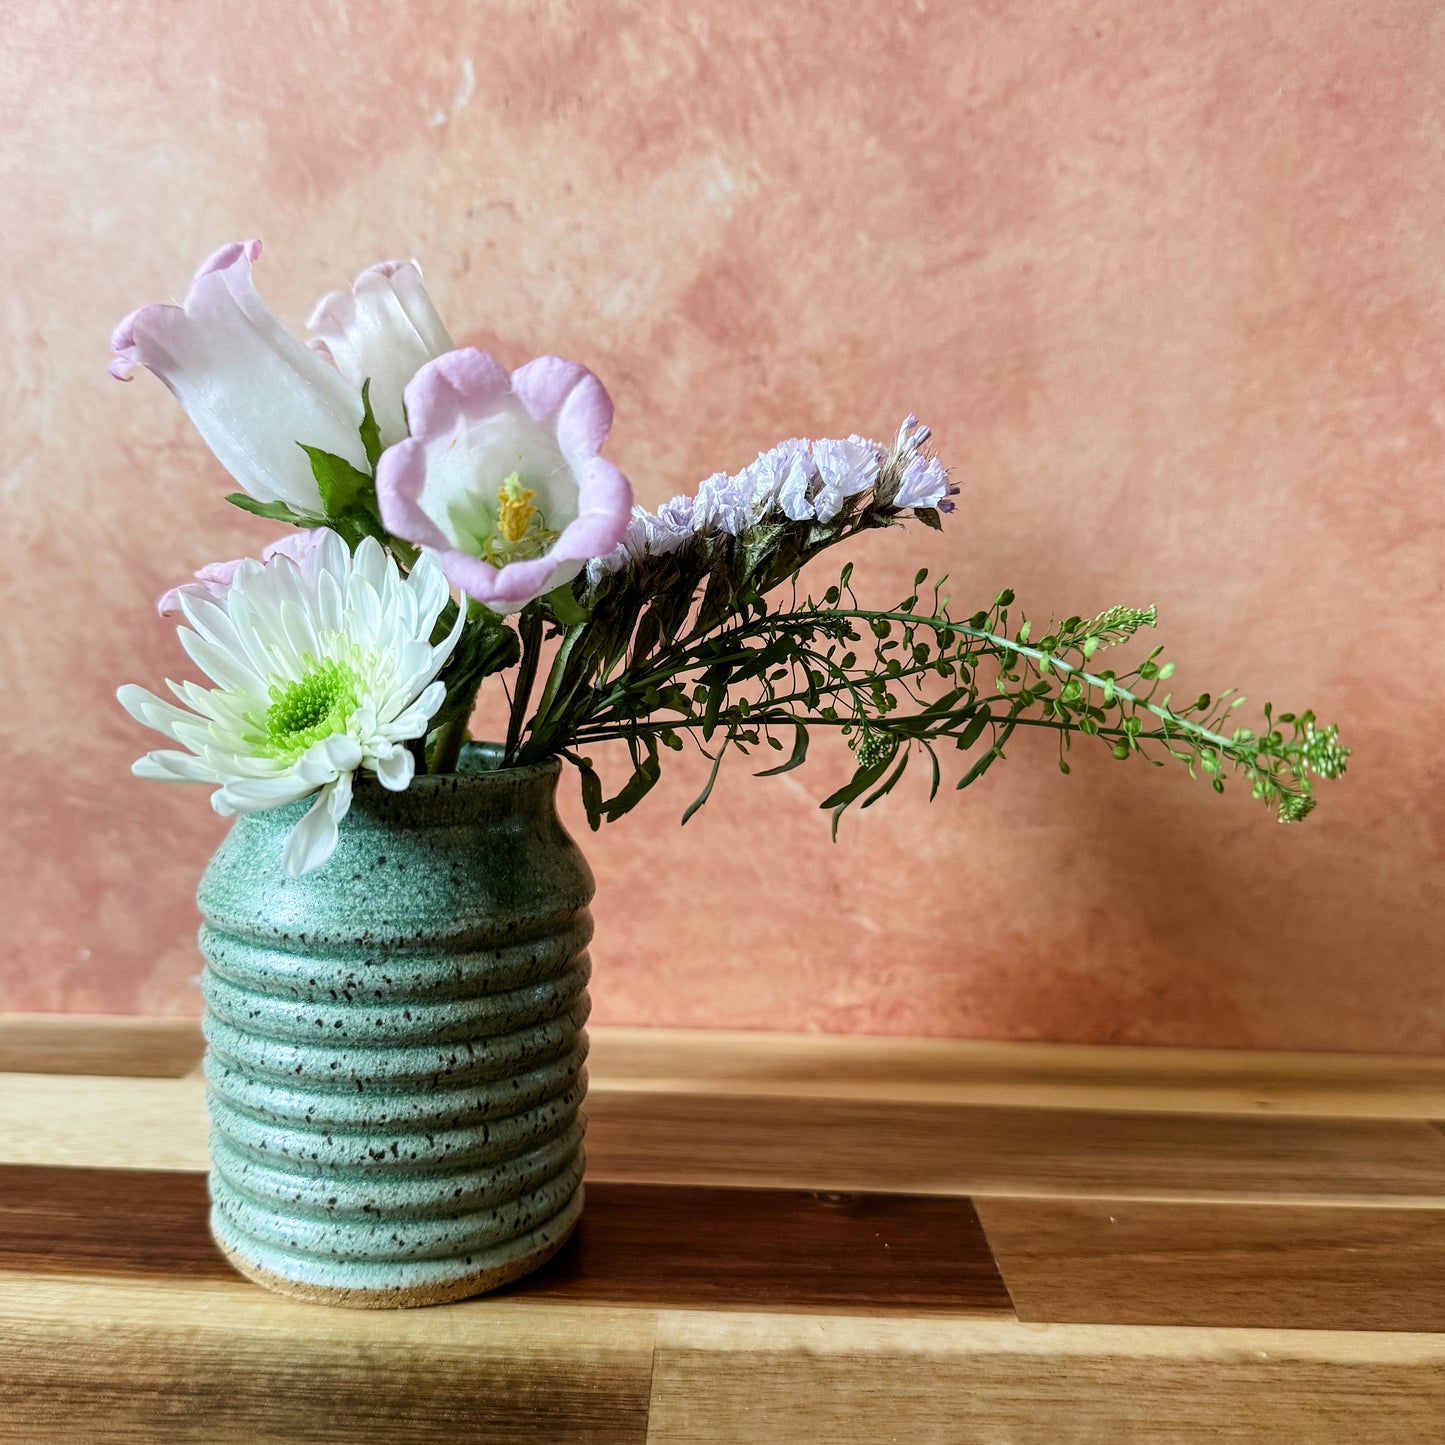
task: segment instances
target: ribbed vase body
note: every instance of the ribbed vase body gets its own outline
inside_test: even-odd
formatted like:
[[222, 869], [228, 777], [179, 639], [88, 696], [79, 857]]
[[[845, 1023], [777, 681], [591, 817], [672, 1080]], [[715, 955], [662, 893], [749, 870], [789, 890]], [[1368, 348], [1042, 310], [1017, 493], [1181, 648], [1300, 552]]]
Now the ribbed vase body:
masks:
[[537, 1267], [566, 1241], [580, 1213], [592, 875], [555, 813], [556, 762], [496, 772], [494, 749], [473, 745], [456, 775], [421, 777], [395, 795], [362, 778], [332, 859], [314, 873], [288, 879], [281, 865], [284, 836], [310, 803], [240, 817], [199, 885], [211, 1161], [212, 1234], [234, 1265], [254, 1280], [290, 1294], [347, 1306], [394, 1307], [441, 1302], [495, 1288]]

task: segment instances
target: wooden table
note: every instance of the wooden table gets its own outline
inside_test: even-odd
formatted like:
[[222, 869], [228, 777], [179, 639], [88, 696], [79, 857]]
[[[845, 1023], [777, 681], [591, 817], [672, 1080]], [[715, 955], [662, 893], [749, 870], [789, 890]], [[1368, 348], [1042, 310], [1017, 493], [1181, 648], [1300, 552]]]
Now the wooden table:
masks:
[[206, 1232], [205, 1133], [198, 1033], [192, 1022], [6, 1017], [0, 1027], [0, 1442], [558, 1441], [740, 1442], [1084, 1442], [1267, 1441], [1274, 1445], [1445, 1442], [1445, 1132], [1445, 1061], [595, 1030], [586, 1211], [578, 1237], [543, 1273], [496, 1296], [397, 1314], [344, 1311], [286, 1301], [240, 1280], [214, 1252]]

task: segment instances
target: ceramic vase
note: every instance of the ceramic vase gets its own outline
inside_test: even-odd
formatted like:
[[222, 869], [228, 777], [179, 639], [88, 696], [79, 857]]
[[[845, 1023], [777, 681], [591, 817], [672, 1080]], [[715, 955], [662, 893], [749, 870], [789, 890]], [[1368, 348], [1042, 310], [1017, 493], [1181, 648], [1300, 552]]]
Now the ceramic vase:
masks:
[[564, 1244], [581, 1213], [592, 874], [555, 812], [558, 762], [499, 771], [499, 748], [472, 744], [455, 774], [420, 776], [396, 794], [361, 776], [334, 855], [320, 870], [292, 879], [282, 871], [283, 839], [311, 801], [239, 817], [209, 865], [200, 886], [213, 1237], [241, 1274], [283, 1293], [332, 1304], [378, 1308], [438, 1303], [490, 1290], [534, 1270]]

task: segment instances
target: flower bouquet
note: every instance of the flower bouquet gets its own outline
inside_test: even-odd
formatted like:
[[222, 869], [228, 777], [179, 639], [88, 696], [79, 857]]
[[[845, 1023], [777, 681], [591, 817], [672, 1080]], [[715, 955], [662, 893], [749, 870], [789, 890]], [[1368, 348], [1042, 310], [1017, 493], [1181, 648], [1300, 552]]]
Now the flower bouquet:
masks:
[[[833, 818], [886, 796], [911, 764], [926, 767], [933, 798], [956, 752], [959, 790], [981, 779], [1020, 727], [1052, 730], [1065, 774], [1074, 741], [1094, 739], [1120, 760], [1175, 761], [1222, 793], [1233, 776], [1289, 823], [1314, 808], [1314, 779], [1339, 776], [1348, 755], [1332, 726], [1266, 705], [1255, 727], [1239, 725], [1233, 692], [1176, 702], [1158, 647], [1128, 667], [1105, 667], [1102, 655], [1155, 624], [1154, 608], [1121, 607], [1035, 626], [1005, 589], [973, 613], [956, 612], [925, 570], [894, 608], [861, 606], [848, 563], [818, 591], [799, 575], [820, 553], [869, 531], [912, 522], [941, 529], [959, 493], [912, 416], [887, 444], [860, 437], [786, 441], [649, 512], [602, 450], [613, 415], [608, 392], [585, 366], [546, 355], [511, 371], [482, 350], [454, 347], [413, 262], [384, 262], [318, 304], [304, 345], [266, 309], [251, 281], [258, 241], [227, 246], [201, 265], [182, 306], [143, 306], [115, 330], [111, 371], [122, 380], [143, 366], [164, 380], [240, 488], [228, 501], [292, 530], [253, 558], [208, 565], [159, 600], [208, 685], [170, 682], [174, 703], [134, 685], [119, 690], [127, 711], [174, 742], [134, 764], [140, 777], [211, 783], [216, 811], [238, 819], [200, 883], [215, 1239], [242, 1272], [279, 1290], [332, 1303], [379, 1306], [431, 1303], [490, 1289], [537, 1266], [564, 1242], [580, 1212], [591, 873], [554, 813], [561, 766], [575, 769], [591, 827], [630, 812], [659, 780], [664, 753], [694, 745], [710, 759], [706, 782], [682, 822], [707, 800], [727, 755], [763, 757], [762, 777], [800, 767], [819, 731], [847, 739], [851, 773], [820, 802]], [[505, 739], [472, 743], [467, 732], [480, 689], [496, 674], [509, 702]], [[607, 783], [593, 753], [605, 742], [624, 744], [626, 766]]]

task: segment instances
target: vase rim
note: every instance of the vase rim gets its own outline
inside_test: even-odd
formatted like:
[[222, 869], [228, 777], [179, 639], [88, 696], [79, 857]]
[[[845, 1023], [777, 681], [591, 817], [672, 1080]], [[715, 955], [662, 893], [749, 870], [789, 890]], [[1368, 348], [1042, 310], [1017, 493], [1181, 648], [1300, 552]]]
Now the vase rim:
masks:
[[[503, 744], [491, 741], [470, 741], [463, 746], [457, 770], [446, 773], [416, 773], [403, 792], [390, 795], [393, 799], [443, 792], [455, 794], [459, 787], [469, 792], [477, 788], [526, 788], [529, 784], [552, 780], [561, 774], [561, 759], [554, 755], [533, 763], [503, 768], [498, 765], [505, 750]], [[354, 781], [358, 789], [385, 791], [375, 777], [360, 772]]]

